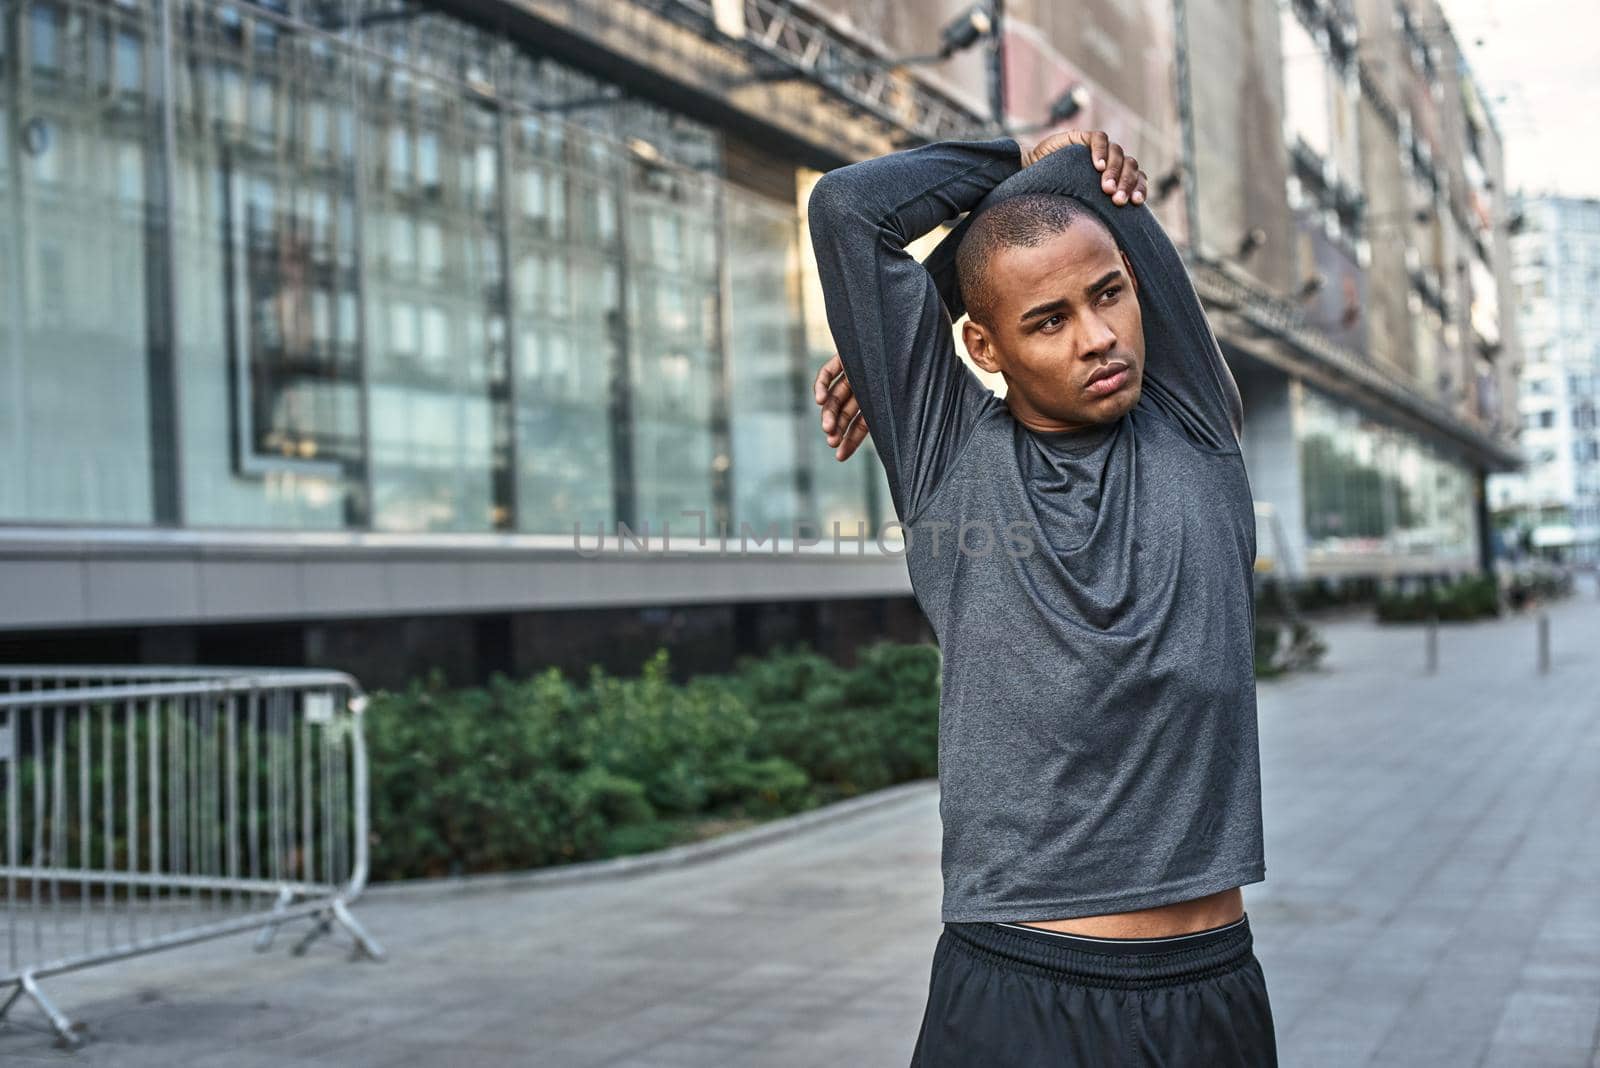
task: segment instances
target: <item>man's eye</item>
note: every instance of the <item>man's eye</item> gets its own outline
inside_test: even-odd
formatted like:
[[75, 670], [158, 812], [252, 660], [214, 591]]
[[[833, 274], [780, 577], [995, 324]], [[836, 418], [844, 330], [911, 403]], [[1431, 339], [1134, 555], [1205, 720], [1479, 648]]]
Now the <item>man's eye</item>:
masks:
[[1056, 314], [1049, 317], [1041, 323], [1041, 328], [1053, 328], [1054, 325], [1059, 325], [1063, 320], [1063, 316]]
[[1121, 286], [1112, 286], [1101, 293], [1101, 300], [1103, 303], [1113, 300], [1120, 294]]

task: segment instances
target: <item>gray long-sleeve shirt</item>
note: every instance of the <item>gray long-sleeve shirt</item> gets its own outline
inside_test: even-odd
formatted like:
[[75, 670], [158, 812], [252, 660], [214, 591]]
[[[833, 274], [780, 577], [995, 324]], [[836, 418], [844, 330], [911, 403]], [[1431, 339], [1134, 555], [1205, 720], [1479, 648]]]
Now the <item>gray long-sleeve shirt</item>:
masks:
[[[938, 636], [943, 660], [938, 749], [945, 922], [1044, 920], [1130, 911], [1191, 899], [1264, 879], [1253, 648], [1254, 506], [1239, 447], [1240, 398], [1177, 251], [1146, 207], [1117, 207], [1104, 195], [1086, 148], [1068, 147], [1023, 170], [1016, 141], [1007, 139], [926, 145], [831, 171], [817, 183], [809, 202], [810, 225], [832, 334], [886, 470], [897, 514], [908, 529], [907, 561], [915, 595]], [[956, 356], [950, 318], [963, 312], [953, 270], [954, 250], [972, 215], [921, 264], [904, 247], [944, 221], [1026, 191], [1072, 195], [1105, 220], [1137, 274], [1146, 345], [1144, 388], [1137, 407], [1115, 422], [1079, 431], [1041, 432], [1023, 426]]]

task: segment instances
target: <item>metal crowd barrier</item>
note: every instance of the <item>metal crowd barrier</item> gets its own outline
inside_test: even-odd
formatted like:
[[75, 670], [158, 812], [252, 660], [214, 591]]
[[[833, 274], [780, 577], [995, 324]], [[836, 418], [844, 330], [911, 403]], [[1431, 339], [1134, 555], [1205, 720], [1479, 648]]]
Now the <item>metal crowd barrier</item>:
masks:
[[364, 888], [368, 870], [368, 779], [361, 716], [367, 698], [353, 677], [336, 672], [227, 669], [26, 666], [0, 668], [0, 815], [4, 846], [5, 967], [0, 968], [0, 1021], [24, 993], [37, 1002], [66, 1046], [81, 1044], [80, 1028], [45, 998], [38, 981], [49, 976], [257, 928], [256, 950], [268, 949], [279, 926], [305, 917], [314, 923], [291, 950], [298, 956], [337, 922], [353, 939], [352, 959], [385, 955], [348, 909]]

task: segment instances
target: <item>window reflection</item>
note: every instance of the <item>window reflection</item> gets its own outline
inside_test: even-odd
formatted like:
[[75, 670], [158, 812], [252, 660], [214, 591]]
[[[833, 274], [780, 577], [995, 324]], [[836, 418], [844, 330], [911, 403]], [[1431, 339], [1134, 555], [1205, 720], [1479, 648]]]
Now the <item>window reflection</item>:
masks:
[[[811, 286], [796, 200], [767, 198], [726, 181], [719, 132], [435, 12], [398, 13], [353, 30], [348, 3], [222, 5], [214, 0], [173, 0], [173, 56], [165, 63], [144, 33], [158, 22], [155, 0], [34, 0], [14, 7], [0, 57], [27, 56], [0, 84], [0, 117], [14, 138], [0, 158], [0, 188], [14, 208], [0, 215], [1, 440], [29, 463], [0, 485], [0, 521], [155, 522], [160, 478], [178, 485], [182, 522], [197, 526], [571, 533], [573, 522], [696, 525], [682, 511], [789, 533], [802, 517], [855, 530], [882, 475], [868, 459], [838, 466], [821, 438], [806, 388], [813, 367], [832, 351]], [[170, 248], [162, 227], [165, 148], [151, 81], [170, 66], [176, 118]], [[176, 438], [152, 440], [155, 344], [172, 336]], [[174, 323], [158, 285], [172, 271]]]
[[[379, 23], [367, 30], [367, 43], [392, 59], [365, 63], [361, 69], [361, 112], [372, 161], [364, 188], [371, 256], [366, 288], [373, 526], [391, 530], [489, 530], [509, 525], [510, 443], [500, 431], [507, 416], [509, 373], [498, 229], [502, 224], [495, 167], [499, 133], [499, 113], [451, 83], [408, 69], [429, 37], [473, 43], [475, 34], [438, 16]], [[491, 39], [474, 42], [489, 50]]]
[[1444, 559], [1472, 559], [1476, 550], [1472, 508], [1472, 477], [1466, 467], [1446, 457], [1412, 435], [1365, 418], [1357, 410], [1303, 388], [1296, 416], [1296, 432], [1299, 442], [1307, 539], [1313, 554], [1422, 554]]
[[308, 114], [332, 115], [348, 108], [344, 66], [312, 57], [301, 40], [272, 33], [258, 35], [259, 17], [197, 3], [183, 6], [178, 19], [186, 32], [176, 36], [177, 175], [175, 271], [178, 282], [180, 426], [187, 520], [192, 523], [332, 528], [360, 519], [360, 466], [363, 457], [360, 350], [353, 310], [358, 304], [353, 155], [346, 147], [304, 137]]
[[[150, 355], [146, 245], [151, 204], [145, 140], [158, 104], [137, 67], [118, 62], [118, 92], [107, 93], [106, 43], [116, 41], [119, 56], [143, 46], [146, 23], [139, 12], [92, 4], [38, 2], [6, 6], [0, 89], [0, 206], [0, 448], [6, 449], [6, 473], [0, 477], [0, 519], [142, 523], [153, 521], [151, 423], [147, 406]], [[98, 63], [91, 61], [91, 42], [100, 42]]]
[[714, 192], [707, 178], [658, 167], [646, 160], [632, 159], [629, 163], [627, 267], [629, 286], [630, 377], [637, 386], [632, 393], [635, 522], [660, 532], [663, 523], [686, 526], [679, 514], [686, 511], [706, 516], [709, 523], [720, 517], [713, 491], [715, 468], [728, 466], [714, 439], [712, 418], [721, 384], [718, 365], [720, 300], [716, 246], [718, 223]]
[[801, 383], [805, 370], [801, 361], [804, 323], [799, 313], [799, 229], [791, 209], [756, 196], [730, 190], [727, 199], [730, 367], [733, 468], [733, 521], [763, 532], [773, 526], [786, 536], [794, 535], [796, 522], [808, 517], [802, 498], [803, 434], [809, 434], [812, 406]]
[[526, 115], [511, 128], [509, 168], [514, 195], [510, 231], [519, 334], [515, 424], [518, 458], [519, 527], [531, 532], [571, 534], [576, 524], [588, 532], [612, 526], [615, 516], [617, 431], [621, 410], [614, 384], [625, 367], [626, 331], [622, 316], [622, 252], [614, 226], [598, 226], [599, 218], [615, 219], [614, 204], [621, 194], [622, 164], [616, 153], [586, 160], [583, 148], [592, 138], [569, 139], [558, 123]]

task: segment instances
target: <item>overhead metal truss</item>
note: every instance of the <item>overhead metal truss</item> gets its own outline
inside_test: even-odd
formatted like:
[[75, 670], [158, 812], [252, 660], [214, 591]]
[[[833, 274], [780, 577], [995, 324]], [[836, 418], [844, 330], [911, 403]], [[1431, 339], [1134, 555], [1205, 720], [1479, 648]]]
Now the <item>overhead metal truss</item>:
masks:
[[[745, 0], [745, 36], [737, 45], [763, 62], [776, 62], [789, 71], [827, 89], [852, 106], [893, 128], [907, 141], [929, 141], [980, 136], [994, 128], [991, 119], [925, 81], [907, 73], [881, 45], [834, 22], [831, 17], [802, 0]], [[711, 0], [666, 0], [669, 4], [702, 17], [708, 30], [713, 27]]]

